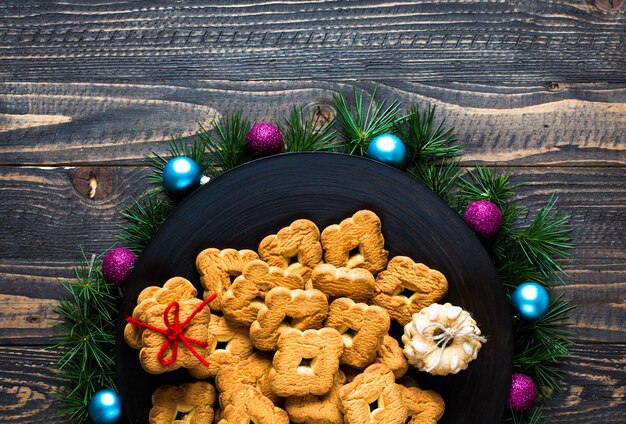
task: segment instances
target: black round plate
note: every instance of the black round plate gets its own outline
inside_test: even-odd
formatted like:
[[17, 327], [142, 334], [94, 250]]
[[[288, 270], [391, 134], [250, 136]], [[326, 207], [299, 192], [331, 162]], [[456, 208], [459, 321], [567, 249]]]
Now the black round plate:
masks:
[[[138, 261], [127, 286], [120, 313], [122, 317], [131, 315], [140, 291], [150, 285], [162, 285], [169, 277], [182, 276], [193, 282], [202, 292], [195, 266], [195, 258], [200, 251], [208, 247], [256, 250], [261, 239], [300, 218], [311, 219], [321, 229], [340, 221], [361, 209], [370, 209], [379, 215], [389, 256], [405, 255], [443, 272], [449, 283], [449, 291], [444, 300], [470, 311], [488, 340], [468, 369], [453, 376], [433, 377], [412, 369], [408, 373], [416, 378], [422, 388], [436, 389], [446, 401], [446, 411], [441, 423], [467, 424], [500, 422], [510, 383], [512, 360], [512, 333], [510, 308], [490, 257], [474, 234], [446, 203], [402, 172], [369, 159], [334, 153], [290, 153], [257, 160], [225, 173], [199, 189], [183, 202], [157, 231]], [[124, 320], [120, 320], [118, 335], [118, 371], [121, 395], [129, 422], [146, 424], [153, 391], [160, 385], [192, 380], [184, 370], [155, 376], [144, 372], [138, 360], [138, 351], [127, 346], [123, 338]], [[401, 329], [396, 328], [394, 334], [399, 335]]]

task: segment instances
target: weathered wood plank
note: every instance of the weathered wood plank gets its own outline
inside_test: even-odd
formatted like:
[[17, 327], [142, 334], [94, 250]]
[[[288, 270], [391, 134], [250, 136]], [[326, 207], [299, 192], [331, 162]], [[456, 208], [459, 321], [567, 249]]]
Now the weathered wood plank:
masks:
[[4, 422], [53, 423], [64, 423], [68, 421], [56, 415], [57, 408], [54, 402], [54, 394], [63, 383], [55, 374], [56, 354], [39, 348], [13, 347], [0, 346], [0, 420]]
[[195, 2], [189, 5], [161, 0], [142, 6], [130, 1], [108, 2], [77, 2], [13, 1], [1, 5], [0, 38], [2, 48], [0, 74], [4, 79], [36, 81], [61, 79], [77, 81], [130, 80], [154, 80], [219, 79], [245, 81], [253, 79], [374, 79], [532, 82], [541, 81], [625, 81], [625, 23], [621, 2], [594, 1], [548, 2], [479, 1], [451, 2], [428, 1], [418, 2], [362, 1], [357, 4], [334, 1], [298, 2]]
[[623, 383], [626, 379], [626, 372], [624, 366], [626, 359], [626, 347], [622, 345], [577, 345], [572, 348], [573, 356], [564, 362], [563, 369], [566, 375], [563, 391], [554, 395], [547, 405], [546, 414], [552, 423], [587, 423], [591, 421], [601, 423], [623, 423], [626, 415], [626, 388]]
[[386, 82], [370, 83], [288, 82], [211, 82], [144, 85], [138, 84], [0, 83], [0, 164], [52, 165], [85, 164], [137, 164], [152, 151], [164, 152], [172, 136], [193, 137], [199, 121], [209, 126], [212, 119], [239, 109], [250, 119], [280, 121], [294, 105], [332, 104], [332, 95], [342, 90], [351, 93], [353, 88], [369, 93], [377, 91], [381, 98], [398, 99], [408, 108], [411, 104], [438, 106], [437, 118], [446, 122], [465, 146], [465, 160], [469, 163], [485, 161], [510, 164], [591, 165], [624, 165], [626, 160], [623, 130], [626, 125], [626, 84], [567, 84], [554, 82], [546, 85], [487, 85], [483, 84]]
[[[552, 423], [587, 424], [591, 415], [595, 422], [622, 424], [626, 408], [626, 399], [623, 382], [626, 378], [626, 372], [623, 366], [626, 356], [626, 348], [622, 345], [605, 345], [599, 346], [575, 345], [572, 350], [574, 355], [564, 363], [563, 368], [567, 374], [563, 387], [563, 392], [555, 394], [549, 403], [546, 412]], [[1, 346], [0, 351], [0, 419], [6, 422], [13, 420], [24, 422], [66, 423], [64, 419], [55, 416], [56, 409], [53, 400], [53, 393], [63, 384], [54, 373], [55, 354], [38, 348], [18, 346], [14, 347]]]
[[[101, 253], [113, 244], [123, 222], [118, 212], [130, 202], [130, 196], [138, 196], [149, 187], [143, 178], [148, 170], [134, 167], [54, 168], [0, 167], [0, 216], [5, 217], [0, 225], [0, 244], [2, 251], [0, 258], [0, 295], [19, 306], [0, 314], [0, 342], [15, 344], [26, 337], [31, 344], [46, 343], [54, 331], [50, 326], [55, 317], [51, 312], [55, 300], [63, 296], [64, 292], [57, 279], [72, 276], [68, 270], [79, 258], [78, 244], [83, 244], [87, 252]], [[572, 235], [577, 245], [570, 258], [562, 261], [568, 274], [567, 297], [579, 306], [571, 313], [576, 340], [592, 342], [626, 342], [624, 297], [626, 260], [626, 168], [541, 168], [512, 168], [516, 182], [521, 184], [518, 197], [529, 207], [531, 218], [554, 191], [559, 197], [559, 210], [571, 214]], [[75, 174], [89, 175], [90, 170], [101, 176], [103, 191], [96, 187], [96, 198], [91, 199], [75, 189]]]

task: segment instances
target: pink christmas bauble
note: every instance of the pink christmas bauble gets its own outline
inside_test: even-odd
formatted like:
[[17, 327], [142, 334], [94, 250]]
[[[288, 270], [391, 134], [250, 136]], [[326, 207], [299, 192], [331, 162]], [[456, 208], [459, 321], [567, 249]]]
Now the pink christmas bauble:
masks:
[[283, 136], [278, 127], [270, 123], [265, 122], [261, 122], [253, 125], [246, 137], [248, 151], [253, 155], [262, 156], [280, 153], [283, 149], [284, 145], [283, 140]]
[[508, 400], [508, 404], [514, 411], [519, 412], [527, 411], [529, 409], [533, 406], [536, 399], [537, 392], [536, 387], [532, 379], [527, 375], [519, 373], [512, 374], [512, 381]]
[[125, 283], [128, 278], [133, 267], [136, 263], [138, 258], [136, 254], [130, 250], [125, 248], [117, 248], [111, 250], [104, 255], [102, 262], [102, 271], [104, 279], [109, 283], [121, 286]]
[[502, 224], [502, 215], [500, 209], [492, 202], [485, 200], [480, 200], [471, 203], [467, 208], [464, 215], [465, 222], [480, 236], [484, 238], [490, 238], [496, 235], [500, 229]]

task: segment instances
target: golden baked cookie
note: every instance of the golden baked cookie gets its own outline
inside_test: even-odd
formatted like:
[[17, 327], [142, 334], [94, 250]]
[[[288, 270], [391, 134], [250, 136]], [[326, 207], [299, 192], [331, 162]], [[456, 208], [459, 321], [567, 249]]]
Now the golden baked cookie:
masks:
[[381, 231], [381, 223], [379, 218], [374, 212], [367, 210], [360, 210], [351, 217], [343, 220], [340, 224], [331, 225], [322, 231], [321, 238], [325, 261], [337, 267], [364, 268], [374, 274], [384, 269], [387, 264], [388, 253], [384, 248], [384, 238]]
[[176, 423], [203, 424], [213, 422], [214, 416], [214, 409], [216, 394], [214, 387], [207, 382], [196, 382], [194, 383], [188, 383], [177, 386], [166, 385], [158, 388], [152, 396], [152, 407], [149, 413], [149, 424], [171, 424]]
[[319, 330], [307, 330], [303, 332], [290, 328], [284, 330], [279, 337], [277, 349], [273, 359], [272, 368], [269, 373], [272, 390], [279, 396], [286, 397], [290, 396], [323, 395], [329, 392], [333, 385], [333, 379], [339, 368], [339, 361], [343, 348], [342, 336], [335, 329], [329, 328], [323, 328]]
[[290, 290], [284, 287], [275, 287], [268, 292], [265, 298], [266, 308], [260, 311], [256, 320], [251, 324], [249, 332], [250, 338], [257, 349], [264, 350], [275, 350], [281, 332], [286, 328], [295, 328], [302, 331], [309, 329], [320, 329], [327, 315], [328, 303], [326, 295], [320, 291], [315, 289], [309, 290]]
[[260, 242], [258, 250], [261, 258], [271, 266], [279, 267], [301, 275], [304, 281], [309, 280], [312, 269], [322, 260], [322, 249], [320, 241], [320, 233], [318, 227], [311, 221], [304, 219], [298, 219], [292, 223], [287, 227], [281, 229], [277, 234], [267, 236]]
[[436, 424], [443, 415], [445, 410], [445, 405], [444, 401], [440, 395], [434, 391], [430, 390], [422, 390], [417, 387], [402, 387], [403, 397], [404, 402], [407, 407], [410, 419], [409, 424]]
[[254, 347], [248, 333], [248, 328], [244, 326], [240, 326], [230, 322], [223, 317], [212, 315], [208, 328], [209, 333], [213, 335], [213, 342], [208, 349], [210, 353], [207, 358], [210, 365], [207, 367], [200, 367], [188, 371], [195, 377], [201, 379], [209, 377], [215, 377], [222, 368], [229, 365], [235, 365], [247, 358], [254, 352]]
[[380, 363], [385, 365], [393, 372], [395, 379], [400, 379], [407, 372], [409, 365], [401, 347], [396, 339], [388, 335], [385, 335], [376, 355], [375, 363]]
[[210, 305], [211, 310], [221, 310], [222, 297], [230, 286], [232, 281], [241, 274], [245, 265], [252, 260], [259, 259], [258, 253], [247, 249], [237, 251], [237, 250], [228, 248], [222, 250], [214, 248], [208, 248], [199, 253], [196, 259], [196, 267], [200, 277], [200, 281], [205, 290], [204, 298], [214, 293], [219, 296]]
[[216, 386], [221, 393], [231, 392], [240, 384], [246, 384], [259, 389], [263, 395], [269, 398], [276, 404], [280, 401], [279, 397], [274, 394], [271, 388], [269, 380], [269, 374], [272, 364], [272, 356], [261, 352], [255, 352], [247, 358], [234, 365], [229, 365], [222, 368], [216, 376]]
[[222, 312], [226, 318], [240, 324], [249, 326], [257, 317], [259, 311], [266, 308], [264, 302], [265, 296], [273, 287], [285, 287], [289, 289], [302, 289], [305, 285], [300, 275], [278, 267], [271, 267], [266, 263], [260, 260], [253, 260], [246, 265], [241, 276], [237, 277], [222, 298]]
[[[199, 299], [190, 299], [177, 303], [178, 307], [159, 304], [146, 311], [145, 324], [165, 330], [169, 326], [165, 325], [164, 314], [168, 308], [167, 320], [171, 325], [177, 321], [181, 323], [188, 322], [184, 327], [182, 333], [185, 338], [208, 345], [189, 344], [194, 349], [193, 353], [182, 341], [170, 341], [166, 334], [148, 329], [143, 330], [142, 343], [139, 354], [139, 361], [146, 372], [153, 374], [173, 371], [182, 367], [190, 370], [206, 367], [198, 357], [206, 361], [210, 353], [210, 347], [213, 342], [214, 336], [207, 331], [211, 317], [210, 310], [206, 307], [198, 310], [203, 302]], [[163, 346], [169, 344], [168, 350], [162, 351]]]
[[311, 275], [311, 282], [313, 287], [325, 293], [329, 298], [348, 297], [357, 302], [367, 302], [371, 300], [375, 293], [375, 279], [372, 273], [365, 269], [361, 268], [350, 268], [344, 267], [338, 268], [331, 264], [322, 263], [316, 266]]
[[285, 400], [285, 409], [289, 415], [291, 422], [295, 423], [318, 424], [339, 424], [343, 423], [343, 414], [341, 411], [341, 402], [339, 396], [339, 389], [345, 384], [346, 380], [344, 373], [340, 370], [335, 374], [332, 388], [327, 394], [320, 396], [308, 395], [299, 397], [295, 396], [290, 397]]
[[341, 335], [344, 349], [340, 360], [342, 364], [357, 368], [364, 368], [374, 362], [378, 350], [383, 341], [384, 336], [388, 333], [390, 322], [389, 314], [383, 309], [377, 306], [369, 306], [363, 303], [356, 303], [348, 298], [337, 298], [330, 306], [326, 326], [337, 330]]
[[402, 325], [406, 325], [411, 319], [412, 315], [418, 312], [425, 307], [443, 298], [447, 292], [448, 286], [447, 280], [443, 274], [420, 263], [415, 263], [411, 258], [403, 256], [396, 256], [389, 261], [387, 269], [379, 273], [376, 279], [376, 294], [371, 303], [383, 307], [393, 319]]
[[220, 401], [222, 405], [222, 418], [219, 424], [248, 424], [251, 422], [257, 424], [289, 424], [289, 418], [287, 413], [282, 409], [276, 406], [256, 388], [245, 384], [241, 384], [231, 391], [220, 395]]
[[[138, 320], [144, 322], [146, 318], [148, 310], [157, 305], [167, 305], [174, 301], [182, 301], [191, 299], [195, 299], [198, 293], [193, 284], [183, 277], [174, 277], [167, 280], [162, 287], [156, 286], [151, 286], [144, 289], [140, 292], [137, 301], [137, 305], [133, 311], [132, 316]], [[128, 323], [125, 327], [124, 335], [126, 341], [132, 348], [139, 349], [142, 347], [142, 335], [145, 328]]]
[[364, 372], [355, 377], [353, 381], [343, 386], [339, 392], [345, 419], [345, 422], [356, 424], [368, 424], [372, 423], [389, 424], [403, 424], [408, 418], [408, 409], [404, 402], [402, 387], [395, 383], [395, 379], [391, 370], [383, 364], [373, 364], [364, 370]]
[[482, 335], [475, 321], [468, 312], [457, 306], [448, 304], [432, 304], [413, 316], [412, 320], [405, 326], [402, 341], [404, 345], [404, 353], [409, 363], [413, 365], [420, 370], [436, 375], [442, 375], [455, 374], [467, 368], [469, 363], [476, 358], [482, 345], [486, 340]]

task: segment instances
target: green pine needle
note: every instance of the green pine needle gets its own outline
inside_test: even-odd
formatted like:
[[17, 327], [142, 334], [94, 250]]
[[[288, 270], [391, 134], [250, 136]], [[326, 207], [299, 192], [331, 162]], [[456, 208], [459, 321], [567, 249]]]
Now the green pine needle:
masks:
[[548, 397], [554, 391], [560, 391], [559, 381], [563, 375], [562, 371], [558, 367], [561, 360], [570, 355], [569, 347], [573, 344], [569, 339], [574, 333], [565, 328], [571, 324], [567, 320], [567, 314], [574, 308], [563, 299], [563, 293], [551, 302], [546, 314], [538, 320], [533, 322], [528, 322], [521, 320], [516, 321], [514, 326], [515, 340], [515, 349], [513, 362], [514, 372], [521, 372], [530, 376], [536, 384], [542, 397]]
[[117, 389], [117, 381], [115, 367], [116, 326], [119, 297], [113, 287], [103, 280], [100, 259], [93, 256], [89, 260], [82, 250], [82, 262], [74, 269], [75, 279], [62, 283], [69, 296], [61, 301], [54, 311], [59, 315], [60, 321], [57, 326], [61, 334], [53, 338], [55, 344], [49, 348], [60, 354], [57, 364], [58, 374], [61, 379], [67, 381], [68, 387], [61, 389], [57, 396], [60, 413], [68, 417], [72, 422], [87, 422], [87, 404], [95, 392], [103, 388]]
[[435, 105], [429, 106], [427, 111], [421, 113], [417, 105], [413, 105], [410, 110], [409, 114], [403, 119], [396, 123], [396, 130], [399, 136], [404, 143], [407, 149], [407, 157], [406, 161], [408, 168], [417, 165], [419, 161], [425, 158], [438, 159], [452, 158], [458, 156], [462, 153], [462, 145], [454, 144], [458, 139], [452, 134], [453, 128], [446, 129], [443, 120], [436, 128], [433, 123], [436, 109]]
[[165, 157], [155, 152], [147, 158], [150, 165], [153, 169], [152, 173], [148, 177], [149, 181], [158, 184], [158, 191], [166, 192], [162, 184], [163, 178], [163, 170], [166, 165], [172, 158], [184, 156], [193, 160], [200, 168], [202, 175], [210, 171], [210, 165], [205, 156], [204, 145], [200, 140], [196, 139], [191, 145], [181, 140], [172, 139], [169, 144], [169, 149], [168, 156]]
[[416, 166], [408, 170], [408, 173], [413, 176], [441, 198], [448, 202], [450, 190], [457, 184], [461, 170], [458, 161], [454, 160], [451, 161], [441, 160], [436, 162], [420, 163]]
[[549, 420], [542, 415], [543, 411], [541, 405], [536, 406], [529, 411], [523, 412], [516, 412], [509, 409], [506, 417], [502, 421], [503, 424], [548, 424]]
[[343, 91], [333, 96], [337, 113], [336, 120], [339, 128], [339, 132], [342, 137], [346, 152], [363, 156], [366, 153], [369, 142], [375, 137], [381, 134], [392, 132], [399, 119], [397, 115], [401, 104], [395, 100], [388, 106], [386, 99], [375, 103], [375, 90], [369, 101], [364, 107], [364, 97], [362, 93], [358, 93], [355, 88], [353, 94], [355, 106], [353, 110], [349, 104]]
[[138, 254], [140, 254], [153, 236], [154, 232], [165, 220], [173, 210], [174, 206], [170, 201], [158, 196], [154, 194], [148, 194], [140, 201], [133, 199], [133, 204], [120, 214], [130, 222], [123, 228], [123, 232], [119, 237], [127, 248]]
[[234, 113], [225, 115], [221, 118], [213, 122], [213, 131], [209, 131], [200, 124], [200, 129], [197, 134], [199, 139], [205, 146], [205, 154], [208, 165], [208, 171], [211, 177], [218, 175], [223, 172], [245, 163], [251, 159], [247, 149], [246, 137], [252, 126], [252, 123], [242, 116], [241, 112]]
[[285, 123], [281, 127], [281, 131], [284, 137], [285, 146], [285, 150], [291, 152], [322, 151], [328, 151], [333, 150], [336, 146], [334, 139], [337, 132], [333, 130], [334, 120], [327, 122], [320, 122], [319, 115], [313, 114], [309, 117], [305, 119], [303, 114], [303, 110], [294, 106], [289, 116], [285, 119]]
[[556, 279], [563, 283], [562, 277], [565, 273], [558, 261], [567, 256], [567, 250], [574, 247], [570, 235], [571, 229], [566, 226], [570, 219], [569, 215], [561, 214], [555, 209], [557, 197], [553, 194], [548, 202], [539, 212], [527, 228], [509, 230], [507, 236], [517, 243], [530, 263], [534, 264], [547, 280]]
[[464, 211], [469, 203], [478, 200], [488, 200], [492, 202], [502, 209], [511, 197], [518, 186], [511, 183], [511, 172], [501, 175], [497, 173], [497, 169], [492, 169], [485, 167], [477, 167], [475, 172], [468, 171], [467, 178], [461, 178], [459, 185], [459, 191], [456, 196], [459, 203], [458, 207], [460, 212]]

